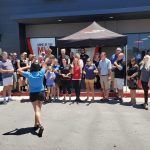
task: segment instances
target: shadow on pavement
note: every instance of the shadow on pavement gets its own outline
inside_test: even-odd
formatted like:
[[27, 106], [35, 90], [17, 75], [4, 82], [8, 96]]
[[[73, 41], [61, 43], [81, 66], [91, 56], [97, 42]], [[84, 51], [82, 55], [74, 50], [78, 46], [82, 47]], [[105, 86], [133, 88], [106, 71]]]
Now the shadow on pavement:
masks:
[[21, 103], [31, 102], [30, 99], [21, 99], [20, 102]]
[[30, 134], [38, 136], [39, 135], [35, 132], [33, 127], [26, 127], [28, 128], [24, 128], [16, 129], [5, 133], [2, 135], [14, 135], [19, 136], [20, 135], [29, 134], [30, 132]]
[[0, 105], [4, 105], [3, 101], [0, 101]]
[[122, 102], [124, 103], [120, 103], [120, 105], [125, 106], [134, 106], [129, 102]]
[[144, 105], [142, 104], [137, 104], [133, 106], [133, 108], [140, 109], [146, 110], [144, 108]]

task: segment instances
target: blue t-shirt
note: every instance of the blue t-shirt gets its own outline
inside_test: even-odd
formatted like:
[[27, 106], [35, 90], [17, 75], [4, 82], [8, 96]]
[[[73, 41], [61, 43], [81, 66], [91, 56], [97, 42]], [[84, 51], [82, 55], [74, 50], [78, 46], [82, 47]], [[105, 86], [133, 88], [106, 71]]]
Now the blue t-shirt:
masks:
[[91, 64], [93, 65], [88, 66], [90, 65], [85, 65], [84, 70], [86, 72], [85, 77], [86, 79], [90, 79], [90, 80], [95, 78], [95, 75], [94, 70], [96, 70], [96, 68], [95, 64]]
[[29, 89], [30, 93], [33, 92], [39, 92], [44, 91], [43, 79], [45, 74], [45, 70], [43, 67], [40, 71], [36, 72], [29, 72], [27, 71], [23, 73], [23, 76], [27, 78], [29, 82]]

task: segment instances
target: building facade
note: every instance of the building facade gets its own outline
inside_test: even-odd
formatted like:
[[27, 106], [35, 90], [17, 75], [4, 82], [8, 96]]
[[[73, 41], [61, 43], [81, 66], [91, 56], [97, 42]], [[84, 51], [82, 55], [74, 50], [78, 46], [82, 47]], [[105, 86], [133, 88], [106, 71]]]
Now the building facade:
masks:
[[[96, 21], [102, 26], [108, 29], [119, 33], [128, 35], [128, 52], [133, 55], [140, 52], [149, 50], [150, 46], [150, 1], [144, 0], [128, 0], [124, 1], [116, 0], [77, 0], [21, 0], [7, 0], [3, 1], [1, 0], [0, 3], [0, 48], [9, 52], [15, 52], [19, 53], [28, 50], [27, 43], [27, 38], [51, 37], [55, 37], [57, 38], [66, 36], [71, 34], [85, 27], [90, 24], [94, 21]], [[104, 48], [108, 50], [111, 48]]]

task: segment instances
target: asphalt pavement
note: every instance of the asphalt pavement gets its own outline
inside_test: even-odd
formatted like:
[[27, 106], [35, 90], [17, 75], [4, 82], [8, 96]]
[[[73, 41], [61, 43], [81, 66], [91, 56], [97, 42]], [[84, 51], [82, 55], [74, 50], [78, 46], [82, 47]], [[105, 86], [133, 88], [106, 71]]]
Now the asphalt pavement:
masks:
[[[141, 104], [144, 100], [138, 97], [138, 104], [134, 107], [128, 105], [129, 98], [124, 99], [124, 103], [122, 105], [116, 101], [112, 100], [106, 103], [103, 103], [98, 100], [101, 98], [96, 98], [95, 103], [90, 103], [88, 102], [79, 104], [70, 102], [63, 104], [59, 101], [54, 102], [43, 105], [42, 112], [42, 116], [43, 124], [45, 129], [42, 138], [39, 138], [33, 130], [34, 120], [34, 115], [32, 106], [27, 97], [13, 97], [14, 101], [12, 101], [6, 105], [0, 105], [0, 150], [150, 150], [150, 111], [142, 109]], [[82, 100], [86, 99], [84, 97]], [[0, 98], [0, 103], [2, 100]]]

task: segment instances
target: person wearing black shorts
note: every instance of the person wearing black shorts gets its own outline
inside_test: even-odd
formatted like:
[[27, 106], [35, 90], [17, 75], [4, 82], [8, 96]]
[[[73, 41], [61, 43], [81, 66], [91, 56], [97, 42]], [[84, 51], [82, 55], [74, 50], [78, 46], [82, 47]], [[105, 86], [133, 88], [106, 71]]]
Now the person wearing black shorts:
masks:
[[[41, 137], [44, 130], [44, 128], [41, 124], [41, 114], [42, 102], [44, 99], [44, 89], [43, 80], [47, 64], [48, 63], [44, 63], [42, 66], [42, 70], [38, 62], [35, 62], [31, 64], [31, 67], [28, 66], [24, 67], [18, 69], [18, 73], [23, 76], [27, 78], [29, 82], [30, 102], [31, 100], [34, 109], [35, 115], [35, 122], [34, 129], [35, 131], [39, 129], [38, 136]], [[27, 69], [30, 69], [30, 71], [23, 71]]]

